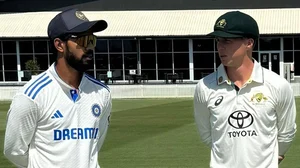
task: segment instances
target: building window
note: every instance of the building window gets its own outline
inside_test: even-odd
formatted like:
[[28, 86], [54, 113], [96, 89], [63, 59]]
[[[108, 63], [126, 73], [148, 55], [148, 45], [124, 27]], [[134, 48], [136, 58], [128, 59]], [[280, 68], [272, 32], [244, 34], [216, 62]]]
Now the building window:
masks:
[[104, 54], [95, 54], [95, 58], [96, 72], [96, 78], [99, 80], [105, 80], [105, 77], [107, 73], [108, 69], [109, 62], [108, 61], [108, 54], [106, 53]]
[[108, 50], [108, 41], [106, 40], [97, 40], [97, 41], [95, 49], [95, 53], [104, 52], [106, 52], [107, 54]]
[[148, 53], [146, 54], [141, 54], [141, 72], [142, 74], [146, 74], [148, 75], [148, 79], [151, 80], [156, 80], [156, 57], [154, 53]]
[[283, 39], [284, 47], [283, 45], [283, 50], [293, 50], [293, 38], [285, 38]]
[[277, 50], [281, 50], [280, 45], [280, 38], [270, 38], [262, 37], [264, 38], [260, 38], [259, 41], [259, 45], [260, 45], [259, 47], [260, 51], [264, 51]]
[[216, 40], [212, 39], [194, 39], [193, 42], [193, 51], [214, 51], [214, 41]]
[[47, 70], [49, 68], [48, 63], [48, 54], [46, 53], [44, 54], [36, 54], [35, 57], [36, 60], [40, 66], [40, 70], [39, 74], [40, 73], [43, 71]]
[[189, 50], [189, 48], [188, 39], [174, 39], [173, 42], [173, 48], [174, 52], [188, 52]]
[[121, 53], [122, 51], [122, 40], [109, 40], [109, 52], [112, 53], [112, 52]]
[[31, 41], [19, 41], [19, 45], [20, 53], [33, 53], [33, 42]]
[[293, 55], [293, 51], [285, 51], [283, 56], [284, 58], [284, 62], [287, 63], [293, 63], [294, 60]]
[[44, 41], [40, 40], [42, 41], [34, 41], [34, 52], [37, 53], [41, 53], [43, 54], [48, 53], [48, 41]]
[[214, 53], [194, 53], [193, 60], [194, 58], [194, 79], [197, 80], [201, 79], [202, 78], [210, 73], [214, 72]]
[[135, 40], [123, 40], [124, 53], [125, 52], [137, 52], [137, 41]]
[[111, 70], [113, 74], [112, 74], [115, 79], [117, 80], [121, 80], [124, 78], [122, 76], [123, 72], [123, 63], [122, 54], [109, 54], [110, 67], [110, 71]]
[[140, 52], [155, 52], [155, 40], [140, 40]]
[[16, 53], [16, 42], [14, 41], [2, 41], [3, 47], [3, 53]]
[[294, 64], [295, 70], [294, 68], [295, 75], [300, 75], [300, 68], [296, 68], [299, 67], [300, 67], [300, 51], [295, 51], [294, 54]]
[[17, 56], [15, 55], [4, 55], [4, 62], [5, 80], [8, 81], [16, 81], [18, 80], [17, 75]]
[[294, 50], [300, 50], [300, 38], [299, 37], [295, 37], [294, 40]]
[[256, 60], [258, 63], [259, 61], [258, 52], [252, 52], [252, 58]]
[[137, 70], [137, 54], [124, 54], [124, 58], [125, 70], [125, 74], [129, 74], [129, 70], [132, 69]]
[[174, 53], [174, 67], [175, 73], [180, 74], [182, 74], [184, 80], [185, 79], [189, 79], [189, 54], [187, 53]]
[[172, 64], [173, 60], [172, 57], [172, 53], [158, 53], [157, 56], [158, 72], [158, 80], [164, 80], [165, 78], [165, 74], [168, 73], [172, 73]]
[[156, 42], [157, 48], [157, 52], [172, 52], [172, 40], [157, 40]]

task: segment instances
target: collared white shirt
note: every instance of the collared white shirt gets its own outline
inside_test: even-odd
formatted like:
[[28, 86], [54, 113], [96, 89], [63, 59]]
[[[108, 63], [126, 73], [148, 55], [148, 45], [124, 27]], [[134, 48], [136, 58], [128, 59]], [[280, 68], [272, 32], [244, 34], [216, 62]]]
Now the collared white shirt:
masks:
[[295, 121], [296, 115], [296, 110], [294, 97], [292, 89], [290, 85], [286, 80], [275, 73], [262, 67], [254, 59], [254, 68], [251, 77], [241, 89], [236, 89], [233, 83], [228, 78], [224, 66], [220, 65], [216, 71], [200, 80], [196, 86], [194, 97], [194, 115], [197, 127], [202, 141], [211, 147], [211, 155], [210, 168], [278, 168], [278, 155], [284, 155], [290, 146], [296, 131], [296, 125]]
[[61, 80], [57, 73], [54, 64], [47, 70], [36, 78], [29, 81], [14, 97], [7, 116], [7, 123], [5, 136], [4, 153], [7, 158], [13, 163], [19, 167], [38, 168], [43, 168], [47, 167], [56, 168], [99, 168], [98, 159], [98, 153], [104, 141], [109, 124], [109, 119], [111, 111], [111, 96], [109, 88], [104, 84], [85, 74], [83, 76], [78, 90], [71, 87]]

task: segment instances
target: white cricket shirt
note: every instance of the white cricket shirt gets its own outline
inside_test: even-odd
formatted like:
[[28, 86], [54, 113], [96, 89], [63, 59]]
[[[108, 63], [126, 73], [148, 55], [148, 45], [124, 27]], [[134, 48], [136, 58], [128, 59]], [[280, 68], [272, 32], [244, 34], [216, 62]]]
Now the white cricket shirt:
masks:
[[194, 115], [197, 127], [202, 141], [211, 147], [211, 155], [210, 168], [278, 168], [278, 155], [284, 155], [290, 146], [296, 131], [296, 125], [295, 121], [296, 115], [296, 110], [294, 97], [292, 89], [289, 83], [283, 78], [271, 71], [264, 68], [254, 60], [254, 68], [251, 77], [245, 85], [240, 89], [235, 89], [234, 85], [228, 78], [223, 65], [218, 66], [217, 71], [201, 79], [196, 86], [194, 98]]
[[7, 158], [13, 163], [19, 167], [38, 168], [99, 168], [98, 159], [98, 153], [104, 141], [109, 124], [109, 119], [111, 111], [111, 96], [109, 88], [102, 83], [85, 74], [83, 76], [78, 90], [71, 87], [61, 80], [57, 73], [54, 64], [47, 70], [36, 78], [29, 81], [14, 97], [7, 116], [7, 123], [5, 136], [4, 153]]

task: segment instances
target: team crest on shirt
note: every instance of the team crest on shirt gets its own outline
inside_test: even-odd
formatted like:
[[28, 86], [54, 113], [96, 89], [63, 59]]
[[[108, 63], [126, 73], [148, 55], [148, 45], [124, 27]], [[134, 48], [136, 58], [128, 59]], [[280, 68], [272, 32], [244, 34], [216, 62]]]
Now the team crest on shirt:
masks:
[[98, 104], [94, 104], [92, 107], [92, 112], [95, 117], [99, 117], [101, 113], [101, 109], [99, 105]]
[[265, 96], [264, 95], [264, 94], [260, 92], [261, 93], [257, 93], [252, 96], [250, 101], [254, 103], [255, 104], [265, 104], [263, 103], [269, 99]]

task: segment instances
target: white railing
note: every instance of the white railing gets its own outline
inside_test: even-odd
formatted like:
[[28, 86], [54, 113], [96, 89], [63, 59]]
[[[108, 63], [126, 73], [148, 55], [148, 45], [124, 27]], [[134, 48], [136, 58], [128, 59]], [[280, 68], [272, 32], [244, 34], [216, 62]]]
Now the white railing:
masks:
[[[114, 98], [119, 98], [117, 99], [124, 98], [172, 98], [189, 97], [193, 97], [194, 91], [196, 84], [154, 84], [152, 85], [107, 85], [110, 87], [113, 99]], [[12, 100], [13, 97], [17, 91], [21, 86], [1, 86], [0, 89], [0, 101]], [[294, 92], [294, 96], [300, 96], [300, 83], [294, 83], [290, 84], [292, 85]]]

